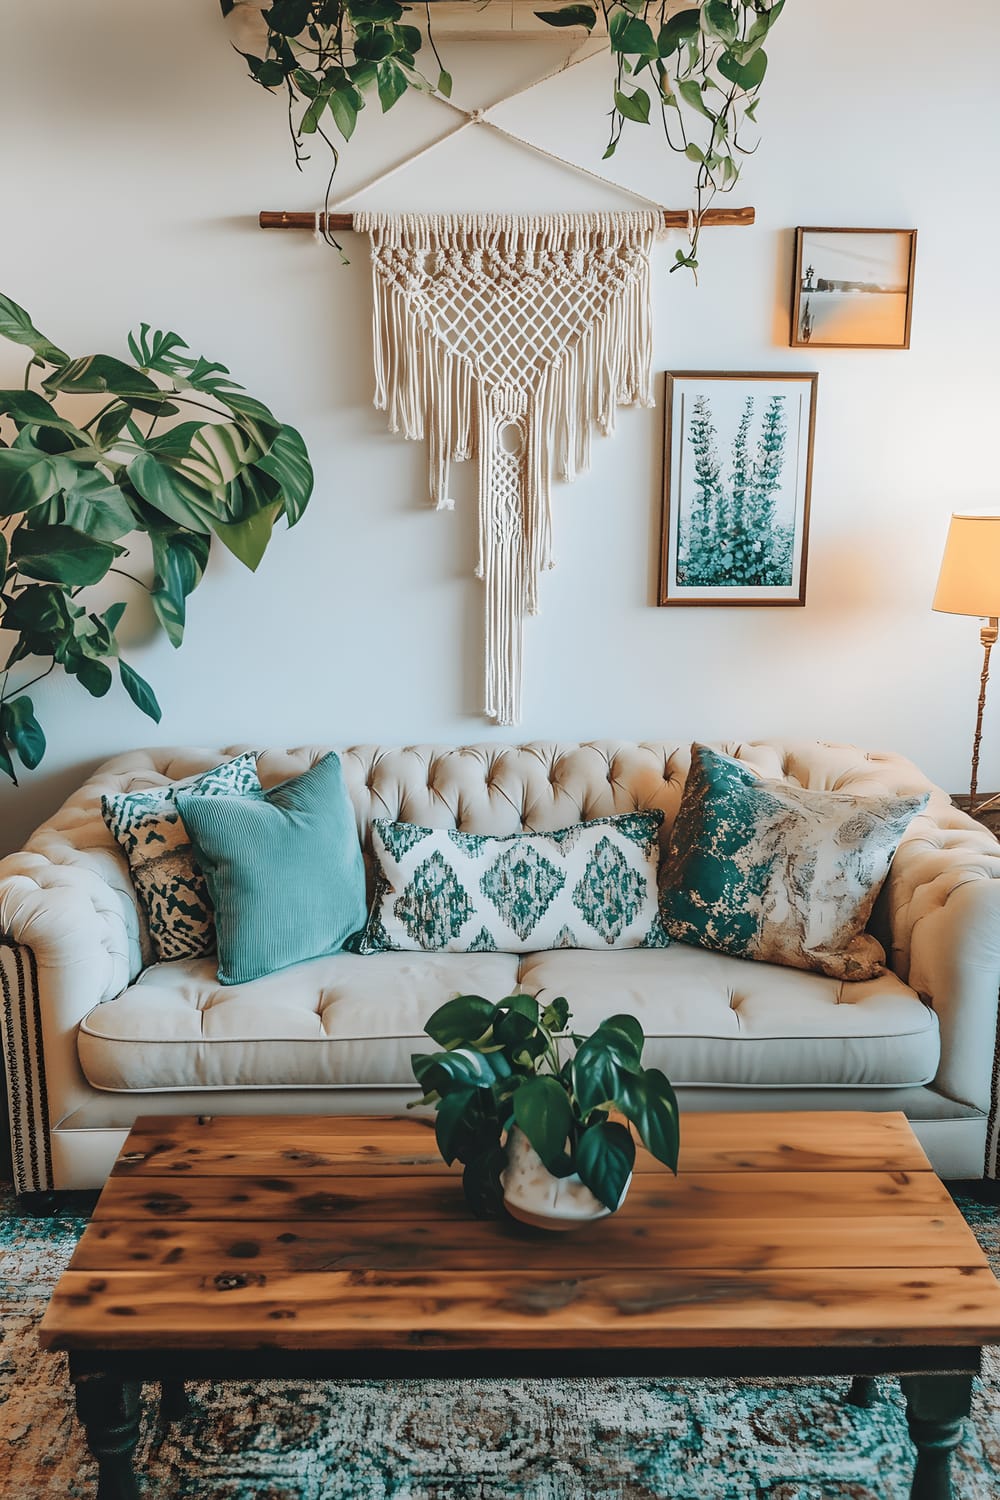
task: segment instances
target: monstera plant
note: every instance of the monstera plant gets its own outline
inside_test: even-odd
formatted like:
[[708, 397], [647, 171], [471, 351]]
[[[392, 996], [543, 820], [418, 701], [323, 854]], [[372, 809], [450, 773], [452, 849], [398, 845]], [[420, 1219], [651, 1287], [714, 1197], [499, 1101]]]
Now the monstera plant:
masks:
[[[300, 518], [312, 491], [313, 473], [302, 437], [231, 380], [225, 366], [193, 355], [177, 333], [154, 331], [145, 324], [127, 340], [133, 364], [105, 354], [71, 357], [42, 334], [20, 306], [0, 295], [0, 335], [31, 350], [22, 389], [0, 390], [0, 624], [11, 642], [0, 676], [0, 770], [17, 784], [14, 756], [27, 768], [38, 766], [47, 744], [26, 689], [59, 666], [96, 698], [110, 691], [115, 665], [122, 686], [138, 708], [158, 722], [161, 713], [152, 689], [121, 656], [116, 633], [127, 604], [119, 600], [99, 611], [88, 606], [87, 589], [119, 576], [148, 589], [155, 615], [175, 648], [183, 640], [187, 598], [201, 581], [215, 537], [251, 570], [257, 568], [279, 516], [292, 525]], [[143, 532], [151, 543], [153, 572], [148, 585], [122, 565], [134, 534]]]
[[[599, 0], [599, 4], [572, 3], [534, 13], [550, 26], [605, 33], [616, 70], [605, 159], [616, 151], [627, 120], [643, 126], [659, 119], [668, 148], [685, 156], [695, 168], [692, 228], [688, 250], [677, 250], [674, 268], [696, 269], [698, 237], [705, 212], [716, 193], [730, 191], [738, 180], [743, 156], [756, 148], [743, 140], [747, 120], [753, 123], [768, 62], [765, 44], [786, 0], [701, 0], [700, 4], [679, 7], [676, 0]], [[253, 79], [268, 90], [284, 92], [297, 165], [303, 164], [307, 137], [320, 137], [331, 150], [334, 173], [339, 159], [338, 139], [349, 141], [367, 100], [375, 93], [384, 113], [410, 88], [450, 96], [453, 82], [437, 50], [431, 25], [435, 0], [412, 6], [389, 0], [225, 0], [219, 0], [235, 47], [244, 56]], [[417, 63], [426, 43], [432, 66]]]

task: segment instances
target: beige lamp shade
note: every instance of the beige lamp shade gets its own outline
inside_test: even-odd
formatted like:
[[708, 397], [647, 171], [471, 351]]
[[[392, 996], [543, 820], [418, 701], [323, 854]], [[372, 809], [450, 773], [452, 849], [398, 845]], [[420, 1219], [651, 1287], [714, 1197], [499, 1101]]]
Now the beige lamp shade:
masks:
[[939, 577], [932, 607], [937, 611], [991, 618], [1000, 616], [1000, 514], [957, 513], [952, 515]]

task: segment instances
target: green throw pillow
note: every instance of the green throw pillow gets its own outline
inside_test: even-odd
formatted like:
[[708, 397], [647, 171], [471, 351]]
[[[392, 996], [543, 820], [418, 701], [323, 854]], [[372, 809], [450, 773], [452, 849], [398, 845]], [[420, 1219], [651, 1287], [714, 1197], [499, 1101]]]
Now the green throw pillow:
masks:
[[369, 953], [394, 950], [534, 952], [563, 947], [598, 949], [667, 945], [658, 912], [657, 886], [659, 810], [601, 818], [551, 832], [489, 836], [378, 819], [372, 821], [373, 851], [378, 864], [377, 889], [360, 951]]
[[216, 940], [211, 901], [205, 880], [176, 807], [177, 792], [205, 798], [228, 794], [261, 793], [255, 755], [248, 753], [188, 780], [143, 791], [102, 798], [101, 811], [108, 828], [127, 856], [135, 891], [145, 911], [151, 940], [159, 962], [204, 956], [215, 951]]
[[219, 957], [218, 976], [223, 985], [248, 982], [301, 961], [337, 952], [365, 922], [365, 876], [354, 811], [344, 782], [339, 757], [331, 752], [306, 772], [256, 796], [207, 798], [178, 793], [177, 804], [206, 877], [215, 909]]
[[868, 796], [811, 790], [788, 782], [761, 778], [740, 762], [696, 743], [692, 748], [692, 762], [670, 841], [661, 881], [661, 907], [665, 928], [673, 939], [738, 956], [821, 972], [842, 980], [866, 980], [883, 972], [885, 955], [879, 943], [864, 929], [903, 833], [913, 816], [926, 805], [927, 796]]

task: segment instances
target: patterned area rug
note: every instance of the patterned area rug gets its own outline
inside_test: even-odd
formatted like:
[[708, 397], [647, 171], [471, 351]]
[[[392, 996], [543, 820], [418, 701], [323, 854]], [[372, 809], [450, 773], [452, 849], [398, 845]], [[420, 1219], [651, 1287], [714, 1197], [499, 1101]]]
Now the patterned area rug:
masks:
[[[907, 1500], [914, 1459], [895, 1383], [880, 1382], [885, 1399], [869, 1411], [843, 1404], [847, 1382], [669, 1382], [582, 1380], [562, 1382], [499, 1381], [480, 1384], [429, 1382], [193, 1386], [191, 1416], [168, 1428], [147, 1408], [136, 1464], [147, 1495], [161, 1500], [557, 1500]], [[22, 1219], [11, 1196], [0, 1196], [0, 1495], [25, 1500], [94, 1499], [97, 1475], [75, 1420], [64, 1358], [39, 1353], [36, 1330], [50, 1292], [85, 1223], [82, 1203], [49, 1220]], [[973, 1426], [953, 1462], [956, 1500], [994, 1500], [1000, 1492], [1000, 1358], [989, 1350], [984, 1379], [977, 1384]], [[1000, 1272], [1000, 1211], [963, 1196], [958, 1203]]]

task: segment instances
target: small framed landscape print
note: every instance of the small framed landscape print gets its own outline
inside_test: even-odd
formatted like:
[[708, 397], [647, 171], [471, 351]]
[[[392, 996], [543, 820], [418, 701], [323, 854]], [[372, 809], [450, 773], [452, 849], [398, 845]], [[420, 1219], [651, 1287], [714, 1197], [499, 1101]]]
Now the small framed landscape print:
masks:
[[801, 227], [796, 229], [790, 343], [796, 347], [909, 349], [916, 241], [916, 229], [844, 229]]
[[813, 439], [818, 376], [814, 373], [667, 372], [666, 379], [664, 488], [659, 605], [804, 605]]

